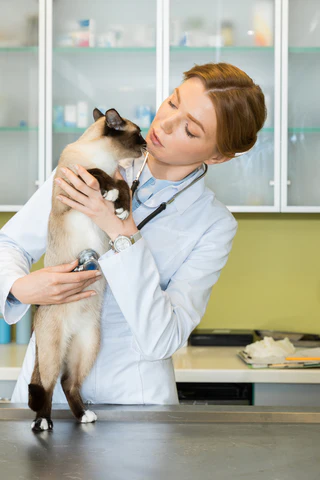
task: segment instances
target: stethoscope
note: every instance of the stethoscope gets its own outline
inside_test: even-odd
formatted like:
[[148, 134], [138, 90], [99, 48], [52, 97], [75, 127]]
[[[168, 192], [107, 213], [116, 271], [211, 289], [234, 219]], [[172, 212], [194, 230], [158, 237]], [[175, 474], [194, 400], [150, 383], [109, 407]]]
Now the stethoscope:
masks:
[[[195, 179], [188, 185], [180, 191], [175, 194], [167, 201], [162, 203], [149, 215], [137, 226], [138, 230], [142, 228], [152, 219], [166, 209], [167, 205], [172, 203], [175, 199], [175, 198], [186, 190], [198, 181], [204, 176], [206, 175], [208, 168], [207, 164], [203, 163], [205, 169], [203, 173]], [[135, 180], [133, 181], [131, 187], [132, 195], [132, 199], [139, 185], [139, 178], [147, 161], [150, 152], [147, 152], [143, 163], [137, 175]]]

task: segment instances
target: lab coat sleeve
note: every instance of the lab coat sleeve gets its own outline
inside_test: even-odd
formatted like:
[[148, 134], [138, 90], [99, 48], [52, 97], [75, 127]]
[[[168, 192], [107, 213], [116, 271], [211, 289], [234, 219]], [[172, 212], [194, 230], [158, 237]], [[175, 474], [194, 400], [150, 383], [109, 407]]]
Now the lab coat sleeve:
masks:
[[46, 250], [48, 221], [51, 209], [52, 189], [55, 169], [48, 179], [33, 195], [29, 200], [3, 227], [0, 231], [0, 311], [8, 324], [16, 324], [31, 306], [12, 299], [9, 295], [11, 287], [16, 280], [30, 273], [30, 268], [32, 264], [38, 261]]
[[207, 230], [197, 243], [187, 258], [171, 278], [165, 291], [161, 289], [160, 282], [160, 275], [151, 251], [143, 237], [130, 247], [115, 255], [108, 254], [100, 257], [99, 262], [102, 270], [121, 310], [133, 333], [133, 348], [141, 354], [144, 358], [152, 361], [171, 357], [174, 353], [186, 343], [191, 332], [199, 323], [205, 312], [212, 288], [219, 278], [221, 270], [226, 263], [232, 246], [232, 242], [237, 230], [237, 223], [233, 216], [229, 215]]

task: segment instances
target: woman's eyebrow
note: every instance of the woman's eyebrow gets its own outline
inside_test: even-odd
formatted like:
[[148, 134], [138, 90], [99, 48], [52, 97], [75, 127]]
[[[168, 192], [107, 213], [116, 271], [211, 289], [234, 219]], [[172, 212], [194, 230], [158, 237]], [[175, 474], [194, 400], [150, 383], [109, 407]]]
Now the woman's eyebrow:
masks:
[[[199, 121], [192, 116], [191, 114], [187, 113], [187, 117], [190, 119], [200, 127], [203, 131], [205, 133], [204, 127], [203, 126], [200, 121]], [[176, 93], [178, 101], [178, 104], [180, 104], [181, 99], [179, 89], [177, 88], [175, 88], [174, 91]]]

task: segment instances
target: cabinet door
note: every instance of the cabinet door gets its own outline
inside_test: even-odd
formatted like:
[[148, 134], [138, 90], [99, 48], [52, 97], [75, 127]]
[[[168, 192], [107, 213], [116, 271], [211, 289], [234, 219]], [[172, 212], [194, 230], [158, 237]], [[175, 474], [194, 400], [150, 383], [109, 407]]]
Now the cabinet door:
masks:
[[116, 2], [102, 0], [86, 1], [72, 0], [64, 1], [51, 2], [52, 12], [48, 11], [48, 30], [50, 26], [50, 17], [52, 17], [52, 35], [48, 37], [47, 53], [48, 57], [47, 68], [52, 68], [52, 82], [47, 91], [47, 116], [52, 132], [48, 130], [46, 150], [47, 164], [47, 176], [56, 167], [62, 151], [66, 145], [77, 140], [80, 136], [93, 121], [93, 111], [97, 106], [104, 114], [107, 109], [115, 108], [120, 115], [133, 121], [140, 126], [143, 135], [147, 132], [161, 98], [162, 87], [160, 62], [162, 58], [157, 39], [157, 22], [162, 22], [162, 17], [156, 13], [162, 11], [155, 0], [120, 0]]
[[167, 36], [165, 28], [164, 69], [168, 71], [168, 82], [163, 86], [166, 97], [181, 83], [184, 71], [188, 70], [195, 64], [216, 63], [223, 62], [233, 64], [246, 72], [262, 89], [265, 95], [268, 112], [268, 117], [263, 129], [259, 133], [257, 143], [249, 153], [219, 165], [209, 166], [206, 181], [207, 186], [215, 192], [218, 199], [228, 206], [233, 211], [279, 211], [280, 207], [280, 45], [281, 5], [279, 0], [197, 0], [171, 0], [168, 6], [169, 13], [164, 15], [164, 21], [169, 18], [169, 26]]
[[[35, 192], [44, 179], [44, 127], [43, 123], [44, 115], [44, 42], [44, 0], [37, 2], [33, 0], [1, 0], [0, 30], [0, 166], [1, 170], [0, 181], [0, 211], [18, 211]], [[38, 37], [41, 43], [38, 49]], [[38, 127], [41, 122], [40, 132]]]
[[318, 0], [283, 0], [283, 74], [282, 78], [283, 94], [283, 120], [282, 143], [283, 147], [282, 192], [282, 211], [320, 212], [320, 190], [319, 186], [320, 170], [320, 98], [319, 94], [320, 78], [320, 4]]

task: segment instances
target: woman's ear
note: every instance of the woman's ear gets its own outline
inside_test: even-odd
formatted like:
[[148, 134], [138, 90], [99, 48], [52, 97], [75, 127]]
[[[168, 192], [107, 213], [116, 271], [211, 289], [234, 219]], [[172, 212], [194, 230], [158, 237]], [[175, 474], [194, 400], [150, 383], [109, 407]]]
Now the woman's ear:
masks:
[[229, 160], [231, 160], [231, 158], [225, 156], [219, 153], [218, 153], [210, 157], [207, 161], [203, 162], [207, 164], [207, 165], [218, 164], [223, 163]]

